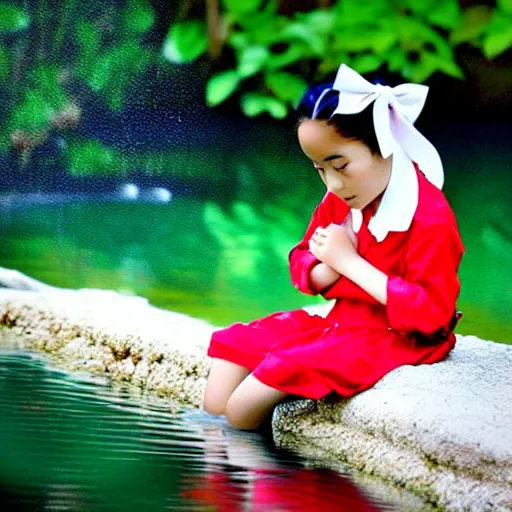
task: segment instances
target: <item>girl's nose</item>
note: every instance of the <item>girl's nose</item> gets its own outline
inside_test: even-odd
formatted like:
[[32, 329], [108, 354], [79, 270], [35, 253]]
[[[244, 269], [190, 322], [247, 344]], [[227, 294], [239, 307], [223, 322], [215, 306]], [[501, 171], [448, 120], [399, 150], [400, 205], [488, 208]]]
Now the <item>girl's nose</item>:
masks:
[[343, 188], [343, 184], [342, 181], [339, 176], [336, 175], [331, 172], [327, 171], [325, 174], [326, 186], [328, 190], [328, 191], [333, 192], [339, 191]]

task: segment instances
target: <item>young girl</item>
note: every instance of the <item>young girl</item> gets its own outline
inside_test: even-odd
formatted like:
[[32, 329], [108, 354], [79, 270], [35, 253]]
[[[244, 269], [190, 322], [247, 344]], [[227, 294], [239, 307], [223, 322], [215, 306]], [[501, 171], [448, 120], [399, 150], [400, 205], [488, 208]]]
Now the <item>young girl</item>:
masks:
[[437, 150], [412, 126], [424, 106], [427, 89], [424, 85], [406, 84], [393, 88], [371, 84], [347, 66], [341, 65], [333, 85], [309, 88], [299, 108], [298, 137], [302, 150], [312, 162], [328, 191], [316, 209], [303, 239], [291, 252], [289, 258], [292, 282], [302, 292], [337, 300], [326, 318], [299, 310], [274, 314], [247, 324], [237, 323], [213, 334], [208, 353], [213, 359], [203, 404], [206, 411], [216, 415], [225, 414], [230, 424], [242, 429], [256, 429], [275, 406], [291, 394], [318, 400], [334, 391], [343, 397], [350, 397], [369, 388], [390, 371], [402, 365], [414, 365], [439, 362], [455, 345], [454, 327], [458, 318], [455, 308], [460, 286], [457, 273], [463, 250], [454, 215], [440, 189], [443, 183], [443, 169]]

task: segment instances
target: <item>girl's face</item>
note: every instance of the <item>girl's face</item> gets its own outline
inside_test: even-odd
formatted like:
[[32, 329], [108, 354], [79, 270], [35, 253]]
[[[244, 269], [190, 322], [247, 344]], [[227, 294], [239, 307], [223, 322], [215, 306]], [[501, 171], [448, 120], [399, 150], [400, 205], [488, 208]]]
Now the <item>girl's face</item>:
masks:
[[298, 129], [298, 136], [301, 147], [306, 156], [312, 161], [327, 189], [343, 200], [352, 208], [363, 209], [383, 193], [388, 184], [391, 171], [391, 157], [384, 159], [379, 155], [372, 153], [366, 144], [358, 140], [345, 138], [338, 133], [334, 126], [330, 125], [324, 120], [313, 120], [309, 119], [302, 122]]

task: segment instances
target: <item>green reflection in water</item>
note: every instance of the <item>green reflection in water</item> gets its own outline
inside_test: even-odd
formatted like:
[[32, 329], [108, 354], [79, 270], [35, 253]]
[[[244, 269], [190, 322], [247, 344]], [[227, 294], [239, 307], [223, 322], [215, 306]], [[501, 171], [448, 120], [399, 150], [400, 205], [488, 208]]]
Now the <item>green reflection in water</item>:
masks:
[[12, 352], [8, 347], [12, 339], [9, 332], [2, 328], [0, 335], [0, 506], [3, 511], [139, 512], [220, 510], [225, 511], [329, 510], [334, 512], [396, 510], [431, 510], [403, 489], [392, 493], [386, 488], [385, 497], [380, 484], [376, 487], [368, 478], [356, 486], [352, 477], [358, 474], [340, 463], [337, 470], [317, 461], [305, 461], [289, 452], [276, 449], [272, 441], [259, 432], [251, 433], [229, 428], [223, 418], [214, 418], [155, 397], [133, 387], [110, 383], [107, 379], [78, 374], [68, 374], [49, 367], [43, 360], [26, 353]]
[[88, 510], [109, 511], [164, 510], [172, 498], [179, 510], [180, 492], [184, 478], [183, 467], [195, 460], [200, 461], [202, 445], [199, 439], [181, 425], [173, 426], [173, 416], [165, 409], [145, 409], [132, 404], [129, 393], [123, 389], [110, 389], [93, 381], [71, 379], [64, 373], [46, 370], [42, 362], [23, 354], [5, 354], [0, 351], [0, 382], [2, 413], [0, 420], [0, 500], [6, 507], [2, 510]]
[[[39, 207], [5, 214], [1, 220], [3, 242], [0, 247], [0, 265], [15, 268], [53, 285], [73, 288], [88, 287], [105, 288], [146, 297], [155, 305], [205, 319], [216, 325], [224, 325], [237, 321], [246, 321], [280, 310], [293, 309], [317, 302], [318, 298], [301, 295], [290, 283], [286, 260], [288, 250], [302, 235], [316, 202], [323, 192], [317, 186], [306, 201], [302, 193], [291, 199], [274, 201], [268, 193], [264, 201], [239, 202], [226, 209], [210, 203], [188, 198], [179, 198], [166, 205], [133, 203], [117, 204], [81, 204]], [[462, 183], [449, 174], [445, 191], [456, 212], [466, 249], [460, 272], [462, 286], [459, 307], [465, 313], [457, 332], [508, 343], [512, 343], [512, 322], [509, 317], [512, 300], [512, 231], [506, 221], [511, 217], [511, 207], [501, 191], [512, 188], [512, 178], [506, 174], [488, 176], [483, 190], [476, 176], [467, 175]]]
[[[301, 296], [291, 285], [284, 262], [273, 255], [261, 254], [259, 244], [255, 248], [247, 247], [243, 241], [231, 249], [221, 246], [204, 225], [204, 203], [191, 199], [177, 199], [166, 205], [138, 204], [89, 204], [34, 208], [21, 212], [11, 212], [10, 219], [3, 217], [3, 242], [0, 248], [0, 265], [15, 268], [45, 282], [62, 287], [79, 288], [84, 287], [113, 289], [123, 293], [140, 295], [148, 298], [155, 305], [206, 319], [218, 326], [238, 320], [247, 320], [264, 315], [276, 309], [296, 308], [311, 303], [311, 298]], [[260, 234], [253, 233], [253, 237], [262, 239]]]

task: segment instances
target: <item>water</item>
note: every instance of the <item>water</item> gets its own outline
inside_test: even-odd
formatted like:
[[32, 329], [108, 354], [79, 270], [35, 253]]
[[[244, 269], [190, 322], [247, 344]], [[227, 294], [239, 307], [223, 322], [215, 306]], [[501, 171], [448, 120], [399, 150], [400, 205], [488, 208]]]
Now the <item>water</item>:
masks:
[[258, 433], [237, 432], [227, 427], [224, 421], [147, 396], [142, 396], [134, 389], [110, 384], [106, 379], [62, 372], [53, 368], [38, 356], [28, 353], [10, 352], [4, 347], [0, 352], [0, 504], [3, 511], [142, 511], [147, 512], [168, 510], [187, 511], [319, 511], [376, 512], [386, 510], [400, 510], [409, 502], [408, 510], [419, 510], [421, 505], [405, 494], [398, 505], [385, 500], [369, 486], [355, 485], [349, 474], [316, 465], [275, 448], [269, 439]]
[[[319, 186], [306, 201], [299, 196], [273, 215], [264, 212], [279, 202], [279, 197], [267, 195], [258, 202], [243, 201], [239, 209], [212, 207], [213, 203], [204, 198], [177, 195], [167, 203], [87, 199], [62, 201], [57, 196], [53, 203], [17, 206], [12, 196], [10, 206], [4, 206], [0, 219], [0, 266], [16, 269], [52, 285], [73, 288], [104, 288], [147, 297], [152, 304], [207, 320], [216, 325], [226, 325], [236, 321], [247, 321], [281, 310], [289, 310], [314, 303], [318, 299], [300, 294], [290, 283], [286, 259], [287, 252], [300, 238], [321, 190]], [[512, 324], [509, 313], [512, 303], [512, 235], [508, 222], [511, 204], [502, 191], [512, 189], [512, 173], [488, 174], [483, 184], [480, 175], [468, 172], [463, 179], [453, 174], [447, 174], [446, 193], [455, 209], [466, 250], [460, 272], [462, 286], [459, 307], [465, 313], [457, 332], [507, 343], [512, 342]]]

